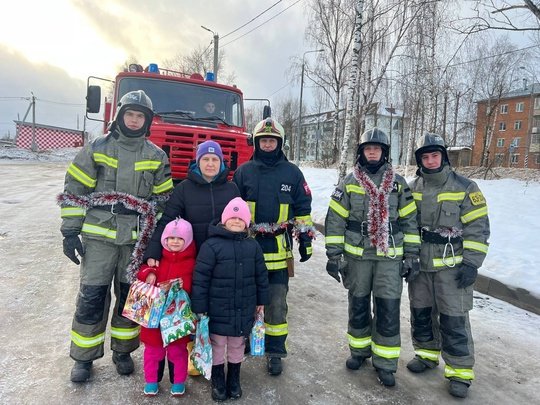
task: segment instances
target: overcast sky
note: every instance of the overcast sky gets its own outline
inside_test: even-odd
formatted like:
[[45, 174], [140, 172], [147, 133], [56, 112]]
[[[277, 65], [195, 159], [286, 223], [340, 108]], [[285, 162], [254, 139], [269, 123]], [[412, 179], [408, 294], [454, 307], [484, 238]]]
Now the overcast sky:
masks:
[[[9, 132], [13, 138], [15, 130], [13, 120], [23, 117], [28, 107], [32, 91], [36, 98], [36, 122], [45, 124], [82, 129], [87, 75], [113, 78], [126, 59], [133, 55], [141, 64], [157, 63], [200, 46], [205, 47], [210, 44], [213, 35], [199, 27], [204, 25], [220, 35], [220, 49], [226, 52], [225, 67], [236, 74], [236, 83], [247, 98], [270, 98], [274, 100], [297, 92], [297, 88], [288, 84], [286, 73], [292, 58], [297, 57], [309, 48], [305, 43], [304, 36], [306, 0], [283, 0], [269, 11], [241, 30], [225, 38], [222, 37], [244, 24], [279, 0], [248, 0], [109, 0], [101, 2], [86, 0], [21, 0], [6, 2], [0, 7], [3, 17], [0, 26], [0, 59], [3, 63], [0, 78], [0, 137]], [[99, 123], [89, 122], [87, 129], [99, 127]], [[272, 19], [252, 32], [247, 33], [268, 19]], [[26, 119], [31, 120], [31, 112]]]

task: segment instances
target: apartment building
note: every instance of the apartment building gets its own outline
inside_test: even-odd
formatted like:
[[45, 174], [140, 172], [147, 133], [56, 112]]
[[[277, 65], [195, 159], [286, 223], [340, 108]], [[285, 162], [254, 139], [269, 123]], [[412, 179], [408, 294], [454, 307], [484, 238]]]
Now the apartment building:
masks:
[[540, 168], [540, 83], [528, 85], [524, 81], [524, 86], [520, 89], [509, 92], [496, 99], [477, 101], [477, 113], [475, 139], [472, 152], [472, 166], [512, 167], [519, 168]]

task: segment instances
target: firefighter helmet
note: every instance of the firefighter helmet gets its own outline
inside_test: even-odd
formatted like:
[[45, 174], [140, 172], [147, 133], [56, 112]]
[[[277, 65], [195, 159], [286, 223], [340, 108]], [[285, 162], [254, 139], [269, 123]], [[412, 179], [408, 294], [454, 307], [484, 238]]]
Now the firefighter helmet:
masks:
[[450, 163], [448, 157], [446, 146], [443, 138], [439, 135], [432, 133], [426, 133], [417, 140], [416, 145], [415, 156], [416, 162], [418, 167], [422, 167], [421, 162], [422, 162], [421, 155], [424, 153], [429, 152], [440, 151], [442, 155], [442, 163], [444, 166], [444, 163], [449, 164]]
[[381, 162], [388, 161], [389, 159], [389, 152], [390, 146], [388, 137], [385, 132], [375, 127], [371, 129], [364, 132], [361, 136], [360, 141], [358, 145], [357, 152], [357, 159], [363, 166], [367, 163], [363, 154], [363, 150], [365, 146], [369, 144], [373, 144], [380, 145], [382, 149], [383, 153], [381, 158]]
[[257, 123], [253, 131], [253, 141], [256, 149], [258, 148], [259, 140], [264, 137], [270, 137], [278, 139], [278, 145], [277, 150], [281, 150], [283, 144], [285, 133], [283, 126], [276, 120], [270, 117], [268, 117]]
[[[137, 90], [126, 93], [120, 100], [118, 104], [118, 108], [115, 120], [117, 124], [120, 128], [123, 134], [129, 137], [139, 137], [145, 135], [149, 135], [149, 129], [154, 115], [152, 101], [143, 90]], [[145, 124], [138, 130], [132, 130], [126, 127], [123, 118], [125, 112], [127, 109], [142, 112], [145, 116]]]

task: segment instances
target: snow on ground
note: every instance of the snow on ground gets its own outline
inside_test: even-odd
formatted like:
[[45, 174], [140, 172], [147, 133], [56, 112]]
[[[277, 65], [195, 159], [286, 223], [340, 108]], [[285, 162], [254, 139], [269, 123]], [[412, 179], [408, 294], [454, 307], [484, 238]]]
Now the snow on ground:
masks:
[[[108, 331], [105, 357], [96, 361], [92, 378], [86, 385], [69, 383], [69, 372], [73, 363], [69, 356], [70, 330], [79, 280], [78, 268], [62, 255], [59, 211], [54, 198], [61, 190], [66, 168], [75, 151], [58, 151], [52, 161], [30, 154], [10, 160], [0, 151], [0, 187], [0, 256], [4, 264], [0, 273], [0, 341], [0, 403], [21, 404], [126, 404], [177, 403], [181, 401], [195, 405], [210, 404], [210, 384], [200, 377], [188, 379], [185, 398], [176, 401], [167, 394], [171, 384], [164, 380], [158, 399], [149, 399], [142, 397], [143, 377], [141, 348], [134, 353], [136, 371], [132, 377], [117, 376], [111, 361]], [[344, 362], [348, 355], [346, 334], [347, 320], [347, 291], [325, 273], [324, 238], [319, 234], [314, 244], [314, 256], [306, 263], [296, 263], [296, 276], [290, 281], [289, 304], [289, 356], [284, 362], [285, 374], [275, 379], [264, 372], [264, 359], [249, 357], [242, 366], [242, 384], [245, 395], [235, 404], [391, 404], [395, 405], [443, 403], [451, 403], [443, 375], [443, 365], [420, 376], [407, 372], [405, 364], [413, 355], [410, 337], [407, 291], [404, 287], [401, 312], [401, 354], [396, 375], [397, 387], [388, 390], [377, 383], [370, 361], [356, 373], [346, 370]], [[466, 403], [511, 404], [538, 403], [540, 332], [540, 317], [488, 296], [475, 292], [474, 308], [470, 313], [476, 353], [475, 380]], [[493, 225], [492, 249], [483, 269], [506, 275], [532, 291], [538, 289], [538, 275], [512, 275], [504, 271], [511, 265], [519, 272], [534, 268], [532, 230], [538, 225], [533, 216], [538, 204], [538, 185], [511, 180], [479, 182], [488, 199]], [[336, 171], [304, 168], [314, 195], [314, 218], [322, 222], [336, 177]], [[511, 234], [505, 239], [500, 233], [509, 230]]]

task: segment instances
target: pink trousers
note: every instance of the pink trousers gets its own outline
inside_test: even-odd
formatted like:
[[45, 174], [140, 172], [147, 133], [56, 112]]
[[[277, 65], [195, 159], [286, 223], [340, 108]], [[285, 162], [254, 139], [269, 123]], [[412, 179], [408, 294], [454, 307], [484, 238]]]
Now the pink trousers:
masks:
[[215, 334], [210, 334], [210, 339], [212, 346], [213, 365], [217, 365], [224, 364], [225, 360], [225, 353], [226, 353], [228, 363], [241, 363], [243, 359], [244, 355], [245, 342], [243, 336], [237, 337], [224, 336]]
[[145, 383], [157, 383], [159, 371], [160, 362], [164, 361], [166, 357], [173, 366], [175, 372], [171, 372], [169, 364], [169, 371], [172, 376], [172, 383], [177, 384], [184, 383], [187, 377], [188, 359], [187, 342], [190, 340], [180, 340], [182, 341], [174, 342], [166, 347], [156, 346], [145, 344], [144, 355], [144, 365]]

